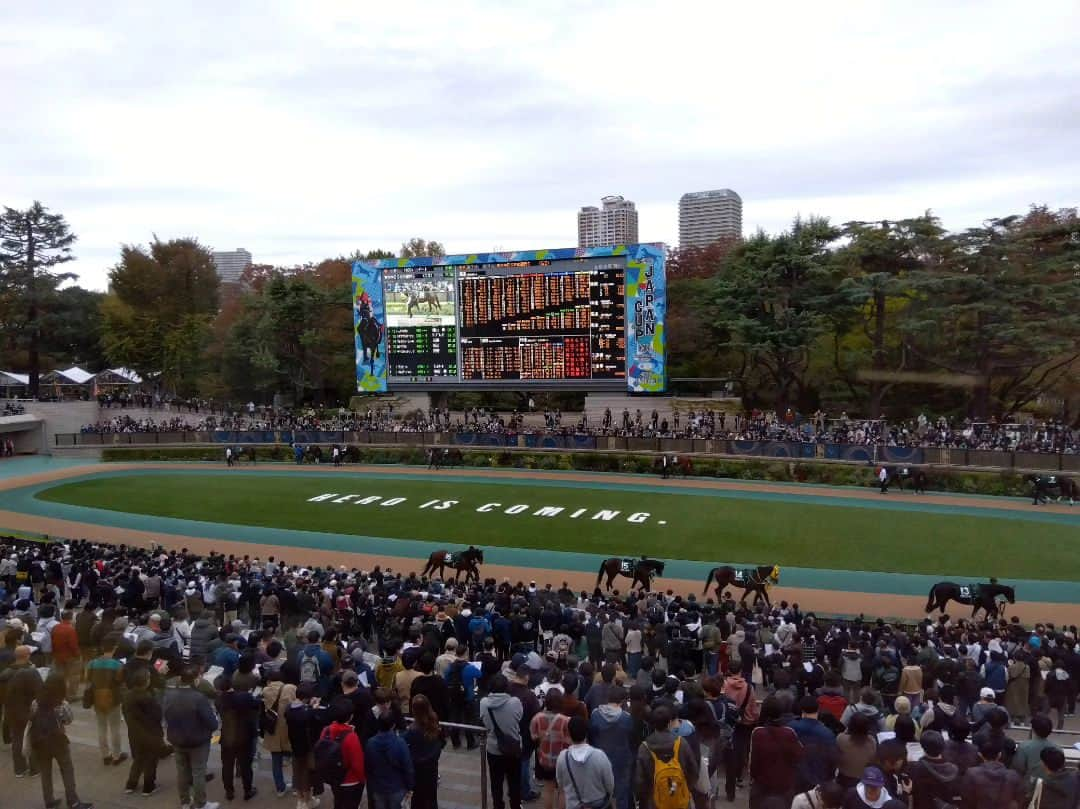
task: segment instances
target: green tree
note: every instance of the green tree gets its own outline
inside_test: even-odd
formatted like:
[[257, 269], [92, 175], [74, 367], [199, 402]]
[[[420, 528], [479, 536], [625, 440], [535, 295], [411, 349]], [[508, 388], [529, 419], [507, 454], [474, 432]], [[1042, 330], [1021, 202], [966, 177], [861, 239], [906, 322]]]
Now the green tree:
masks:
[[120, 263], [110, 271], [110, 292], [102, 304], [102, 343], [109, 362], [131, 368], [146, 379], [160, 373], [166, 388], [182, 395], [194, 395], [206, 366], [206, 350], [212, 335], [211, 325], [218, 311], [219, 279], [209, 251], [194, 239], [184, 238], [165, 242], [155, 239], [148, 249], [138, 246], [123, 246]]
[[907, 369], [910, 361], [898, 322], [917, 293], [919, 280], [940, 265], [947, 247], [939, 220], [928, 212], [922, 216], [897, 221], [865, 222], [848, 222], [840, 230], [848, 244], [837, 252], [835, 265], [839, 276], [835, 294], [831, 296], [828, 316], [832, 327], [832, 353], [836, 373], [857, 399], [866, 398], [866, 414], [876, 417], [881, 413], [884, 399], [898, 382], [895, 373]]
[[427, 241], [422, 238], [414, 237], [407, 242], [403, 243], [398, 257], [403, 258], [432, 257], [439, 257], [446, 254], [445, 248], [440, 242], [434, 241]]
[[974, 418], [1005, 417], [1035, 400], [1040, 394], [1062, 383], [1080, 358], [1080, 221], [1074, 208], [1055, 212], [1035, 206], [1026, 214], [988, 220], [984, 225], [949, 236], [953, 249], [942, 268], [923, 273], [921, 293], [904, 325], [908, 347], [928, 365], [972, 380], [969, 413]]
[[58, 272], [54, 268], [74, 259], [70, 249], [76, 240], [62, 214], [52, 213], [36, 200], [27, 210], [21, 210], [5, 207], [0, 217], [0, 299], [3, 303], [3, 327], [18, 335], [17, 342], [26, 346], [30, 396], [38, 396], [41, 362], [41, 344], [43, 329], [43, 317], [55, 303], [57, 290], [62, 283], [77, 276], [72, 273]]
[[812, 343], [825, 329], [824, 313], [829, 281], [830, 245], [838, 236], [838, 231], [824, 218], [796, 219], [791, 230], [772, 237], [760, 231], [735, 250], [704, 304], [703, 312], [717, 348], [730, 349], [742, 358], [732, 375], [743, 383], [744, 398], [771, 399], [781, 410], [789, 405], [812, 406], [807, 376]]

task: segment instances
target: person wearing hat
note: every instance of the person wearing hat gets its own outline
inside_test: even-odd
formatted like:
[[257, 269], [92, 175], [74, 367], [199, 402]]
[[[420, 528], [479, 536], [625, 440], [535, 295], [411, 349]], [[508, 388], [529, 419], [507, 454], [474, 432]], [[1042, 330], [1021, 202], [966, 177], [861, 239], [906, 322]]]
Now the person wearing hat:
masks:
[[979, 699], [972, 707], [971, 715], [973, 727], [977, 729], [983, 725], [987, 720], [991, 712], [999, 709], [995, 692], [991, 687], [982, 687], [979, 692]]
[[879, 768], [874, 766], [870, 766], [865, 768], [858, 783], [849, 789], [843, 804], [843, 809], [906, 809], [906, 803], [891, 796], [885, 788], [885, 776]]

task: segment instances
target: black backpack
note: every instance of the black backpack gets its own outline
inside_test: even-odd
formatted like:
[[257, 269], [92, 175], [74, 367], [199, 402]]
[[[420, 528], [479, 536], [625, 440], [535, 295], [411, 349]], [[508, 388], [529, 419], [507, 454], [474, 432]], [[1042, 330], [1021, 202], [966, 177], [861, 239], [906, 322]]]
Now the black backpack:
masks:
[[343, 759], [343, 743], [345, 739], [353, 730], [349, 729], [335, 736], [328, 727], [321, 734], [313, 749], [313, 754], [316, 774], [322, 783], [326, 783], [332, 786], [340, 786], [343, 781], [348, 769]]
[[52, 749], [58, 740], [65, 738], [61, 725], [54, 709], [36, 707], [29, 723], [29, 740], [33, 749]]

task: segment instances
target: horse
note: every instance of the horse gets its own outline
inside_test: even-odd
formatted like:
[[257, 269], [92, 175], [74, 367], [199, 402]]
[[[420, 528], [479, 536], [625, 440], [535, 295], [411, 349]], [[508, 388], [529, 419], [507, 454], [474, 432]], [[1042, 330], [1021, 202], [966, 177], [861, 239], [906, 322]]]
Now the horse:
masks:
[[925, 493], [928, 480], [926, 473], [922, 469], [909, 467], [890, 467], [885, 467], [886, 473], [886, 479], [880, 482], [881, 493], [887, 493], [889, 487], [894, 483], [904, 492], [904, 481], [911, 480], [914, 493], [919, 494]]
[[365, 311], [357, 323], [356, 332], [362, 345], [360, 361], [369, 363], [369, 372], [374, 376], [374, 360], [380, 356], [380, 346], [384, 333], [384, 328], [369, 311]]
[[1068, 477], [1060, 475], [1050, 475], [1030, 474], [1025, 477], [1025, 481], [1032, 483], [1033, 487], [1033, 505], [1040, 505], [1044, 502], [1049, 502], [1051, 498], [1050, 490], [1056, 488], [1058, 492], [1057, 503], [1067, 498], [1070, 506], [1075, 504], [1080, 498], [1080, 484]]
[[989, 583], [970, 585], [960, 585], [953, 582], [943, 581], [932, 586], [929, 594], [925, 612], [930, 613], [936, 608], [944, 615], [947, 602], [952, 600], [965, 605], [973, 605], [972, 616], [973, 619], [980, 608], [985, 610], [987, 619], [995, 619], [1005, 611], [1003, 607], [999, 610], [998, 597], [1003, 595], [1009, 604], [1015, 604], [1015, 592], [1013, 587], [997, 583], [996, 579], [991, 579]]
[[436, 310], [441, 312], [441, 304], [436, 293], [429, 289], [425, 289], [421, 292], [411, 291], [408, 292], [407, 315], [411, 317], [414, 309], [419, 309], [421, 304], [426, 303], [429, 314]]
[[648, 593], [651, 589], [651, 582], [654, 577], [663, 575], [665, 564], [662, 560], [651, 559], [643, 556], [639, 559], [627, 558], [608, 558], [601, 563], [596, 584], [598, 588], [606, 573], [608, 579], [604, 588], [611, 591], [613, 582], [616, 576], [621, 575], [626, 576], [632, 579], [631, 590], [639, 584]]
[[763, 597], [767, 605], [771, 607], [771, 602], [768, 595], [768, 588], [779, 581], [780, 569], [778, 565], [761, 565], [754, 568], [746, 569], [737, 569], [731, 566], [722, 566], [714, 568], [710, 571], [706, 580], [704, 593], [707, 594], [711, 583], [715, 582], [717, 597], [720, 597], [724, 588], [733, 585], [743, 588], [743, 594], [740, 599], [740, 603], [745, 603], [745, 599], [750, 592], [754, 592], [755, 596], [754, 603]]
[[449, 567], [455, 571], [454, 580], [456, 584], [461, 571], [465, 572], [466, 583], [473, 578], [478, 584], [480, 580], [478, 567], [484, 560], [482, 550], [470, 545], [468, 549], [458, 552], [452, 552], [443, 550], [432, 552], [420, 576], [434, 575], [437, 568], [439, 577], [443, 579], [445, 567]]
[[692, 460], [687, 456], [669, 456], [665, 454], [655, 459], [653, 466], [654, 471], [661, 475], [665, 479], [673, 475], [680, 475], [685, 478], [693, 474], [693, 467]]

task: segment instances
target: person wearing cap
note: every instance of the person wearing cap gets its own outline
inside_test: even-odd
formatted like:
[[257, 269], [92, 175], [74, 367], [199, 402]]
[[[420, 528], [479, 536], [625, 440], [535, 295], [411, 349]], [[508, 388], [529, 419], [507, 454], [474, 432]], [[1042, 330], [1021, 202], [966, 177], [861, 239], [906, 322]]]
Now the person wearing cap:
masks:
[[1022, 780], [1019, 774], [1005, 767], [1002, 761], [1002, 747], [999, 739], [988, 739], [979, 748], [980, 764], [968, 770], [963, 778], [961, 791], [964, 809], [1019, 809], [1024, 790]]
[[912, 787], [912, 809], [938, 809], [939, 802], [956, 803], [961, 788], [960, 771], [958, 767], [944, 758], [945, 741], [941, 733], [932, 729], [924, 732], [919, 740], [923, 750], [923, 757], [909, 766], [909, 771]]
[[874, 766], [865, 767], [858, 783], [849, 789], [843, 804], [843, 809], [906, 809], [906, 802], [893, 798], [885, 788], [885, 776], [879, 768]]
[[36, 767], [23, 747], [25, 727], [30, 718], [30, 707], [38, 696], [43, 686], [41, 675], [31, 662], [32, 646], [21, 645], [14, 648], [14, 662], [0, 676], [0, 684], [3, 688], [5, 702], [4, 719], [11, 734], [12, 756], [15, 777], [19, 778], [38, 775]]
[[977, 729], [983, 725], [987, 720], [991, 712], [1000, 709], [996, 700], [996, 695], [994, 690], [989, 687], [982, 687], [979, 692], [979, 700], [972, 706], [971, 715], [973, 727]]

